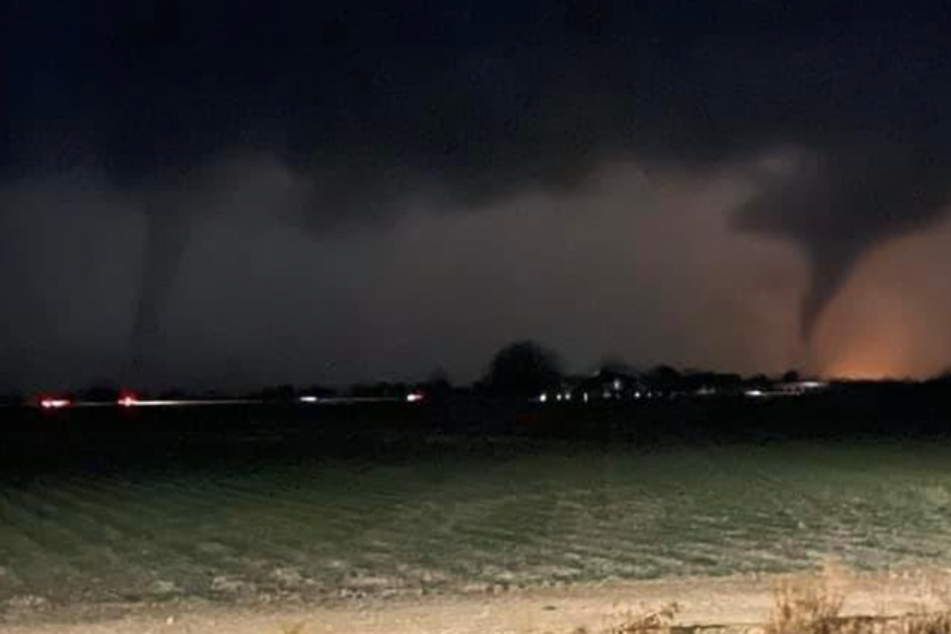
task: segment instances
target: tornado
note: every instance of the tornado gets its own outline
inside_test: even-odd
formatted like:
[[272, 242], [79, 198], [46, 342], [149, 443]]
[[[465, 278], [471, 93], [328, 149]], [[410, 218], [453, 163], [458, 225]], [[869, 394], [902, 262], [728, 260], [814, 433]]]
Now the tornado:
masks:
[[927, 228], [939, 219], [951, 202], [951, 153], [945, 148], [929, 144], [911, 146], [891, 143], [870, 144], [857, 142], [844, 148], [817, 149], [800, 155], [795, 168], [779, 177], [767, 178], [760, 182], [761, 190], [752, 200], [737, 211], [735, 221], [738, 229], [770, 236], [790, 242], [803, 254], [809, 266], [809, 283], [800, 305], [801, 334], [805, 344], [810, 341], [823, 314], [861, 260], [884, 243]]
[[132, 385], [146, 384], [161, 374], [160, 364], [165, 340], [164, 319], [171, 291], [179, 277], [182, 260], [189, 242], [190, 228], [184, 213], [178, 207], [160, 208], [153, 203], [146, 207], [144, 245], [131, 340], [131, 351], [127, 373], [128, 383]]

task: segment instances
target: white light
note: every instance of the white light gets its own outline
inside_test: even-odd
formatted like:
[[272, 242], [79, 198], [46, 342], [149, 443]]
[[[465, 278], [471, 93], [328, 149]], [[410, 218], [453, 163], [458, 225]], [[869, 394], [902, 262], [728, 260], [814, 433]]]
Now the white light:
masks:
[[422, 401], [424, 397], [422, 393], [415, 392], [407, 395], [405, 400], [409, 403], [413, 403]]
[[559, 392], [556, 396], [556, 400], [560, 402], [561, 401], [563, 400], [563, 395], [560, 393]]
[[47, 398], [42, 400], [40, 404], [42, 408], [47, 409], [59, 409], [67, 407], [70, 405], [70, 401], [67, 399]]
[[131, 400], [128, 406], [145, 407], [166, 407], [204, 404], [204, 402], [198, 401], [172, 400]]
[[299, 399], [300, 402], [309, 404], [313, 404], [318, 402], [319, 400], [317, 396], [311, 396], [301, 396]]
[[566, 401], [571, 401], [572, 399], [572, 395], [570, 392], [566, 392], [568, 393], [565, 393], [564, 397]]
[[635, 391], [634, 395], [635, 399], [640, 399], [641, 397], [642, 396], [640, 391]]
[[547, 393], [541, 393], [538, 397], [538, 402], [543, 403], [547, 402], [548, 398], [548, 397]]
[[589, 400], [589, 395], [586, 391], [584, 394], [583, 392], [583, 400], [586, 404]]
[[123, 407], [132, 407], [138, 405], [138, 401], [135, 397], [131, 396], [125, 396], [119, 399], [118, 404]]
[[623, 385], [621, 380], [616, 378], [613, 382], [613, 388], [615, 391], [619, 391], [622, 389]]
[[746, 396], [751, 397], [761, 397], [764, 395], [763, 391], [756, 389], [752, 389], [754, 390], [747, 390], [745, 393]]

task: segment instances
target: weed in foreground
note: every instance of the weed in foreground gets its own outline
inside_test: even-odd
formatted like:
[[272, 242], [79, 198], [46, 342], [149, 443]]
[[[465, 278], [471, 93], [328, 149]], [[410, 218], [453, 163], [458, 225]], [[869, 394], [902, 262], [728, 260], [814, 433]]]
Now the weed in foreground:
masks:
[[900, 629], [901, 634], [951, 634], [951, 612], [940, 612], [938, 613], [910, 616]]
[[814, 588], [785, 588], [777, 592], [772, 618], [764, 630], [764, 634], [951, 634], [951, 611], [945, 611], [915, 614], [895, 618], [875, 617], [842, 617], [841, 612], [844, 601], [842, 595], [831, 592], [827, 587]]
[[644, 614], [636, 614], [628, 613], [621, 623], [608, 629], [606, 634], [647, 634], [668, 632], [680, 610], [680, 606], [674, 601], [655, 611], [648, 612]]
[[784, 587], [777, 591], [772, 616], [765, 629], [765, 634], [837, 634], [842, 632], [840, 614], [845, 599], [841, 595], [833, 593], [823, 586], [819, 588], [805, 587]]

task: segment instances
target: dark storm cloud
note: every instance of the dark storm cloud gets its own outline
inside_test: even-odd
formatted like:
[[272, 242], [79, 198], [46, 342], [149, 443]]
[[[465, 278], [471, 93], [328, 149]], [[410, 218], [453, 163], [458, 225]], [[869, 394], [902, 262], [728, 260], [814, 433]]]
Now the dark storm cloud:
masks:
[[650, 3], [466, 3], [393, 5], [374, 2], [318, 3], [179, 3], [173, 0], [142, 3], [21, 3], [16, 13], [12, 51], [13, 143], [7, 166], [32, 171], [93, 163], [105, 168], [125, 187], [172, 180], [234, 148], [274, 152], [300, 169], [322, 168], [346, 184], [326, 194], [337, 204], [317, 206], [317, 214], [343, 205], [355, 182], [372, 191], [413, 174], [442, 182], [463, 198], [521, 185], [529, 179], [564, 185], [594, 163], [628, 152], [692, 161], [713, 160], [778, 141], [822, 146], [860, 136], [930, 138], [944, 119], [948, 66], [941, 53], [944, 23], [910, 10], [876, 11], [869, 5], [858, 15], [801, 2], [793, 9], [735, 3], [675, 3], [657, 8]]
[[295, 223], [319, 232], [339, 222], [398, 213], [416, 196], [436, 206], [474, 207], [525, 189], [572, 189], [597, 165], [632, 158], [645, 167], [669, 164], [699, 169], [730, 168], [778, 148], [795, 147], [792, 171], [760, 179], [764, 193], [739, 212], [736, 226], [792, 240], [812, 262], [812, 282], [802, 313], [806, 332], [859, 257], [884, 239], [926, 225], [948, 199], [951, 69], [946, 51], [947, 10], [888, 4], [697, 2], [488, 2], [384, 3], [375, 1], [231, 3], [218, 0], [67, 3], [41, 0], [15, 3], [7, 42], [10, 97], [5, 104], [10, 143], [3, 151], [3, 171], [8, 181], [83, 168], [100, 171], [146, 210], [151, 227], [137, 332], [150, 331], [207, 189], [239, 187], [240, 174], [208, 180], [209, 166], [235, 155], [274, 156], [296, 176], [292, 193], [278, 210]]

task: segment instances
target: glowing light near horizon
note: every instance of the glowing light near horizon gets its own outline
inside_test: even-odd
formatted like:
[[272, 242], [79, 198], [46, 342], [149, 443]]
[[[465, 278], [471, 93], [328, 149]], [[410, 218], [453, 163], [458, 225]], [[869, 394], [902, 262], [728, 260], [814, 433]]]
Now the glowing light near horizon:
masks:
[[70, 406], [71, 402], [70, 400], [61, 398], [45, 398], [40, 401], [40, 407], [44, 409], [61, 409]]
[[118, 401], [118, 405], [122, 407], [129, 408], [134, 407], [140, 405], [140, 401], [133, 395], [128, 394], [122, 396]]
[[312, 396], [309, 395], [305, 396], [301, 396], [298, 400], [302, 403], [310, 404], [314, 404], [319, 402], [319, 398], [316, 396]]
[[894, 360], [883, 358], [875, 358], [873, 354], [868, 354], [866, 358], [848, 358], [832, 363], [828, 369], [823, 373], [824, 377], [831, 379], [850, 380], [881, 380], [897, 378], [902, 374], [895, 370], [900, 364]]
[[191, 406], [217, 406], [258, 404], [263, 401], [249, 399], [209, 399], [205, 400], [197, 399], [188, 400], [172, 399], [153, 399], [143, 400], [135, 399], [130, 406], [137, 407], [168, 407]]
[[414, 392], [406, 395], [406, 401], [409, 403], [414, 403], [421, 402], [424, 398], [423, 394], [418, 392]]
[[937, 361], [945, 357], [939, 352], [944, 342], [940, 330], [918, 303], [909, 274], [902, 274], [903, 261], [910, 256], [909, 243], [902, 248], [896, 243], [889, 246], [883, 245], [868, 254], [826, 311], [812, 342], [813, 366], [822, 378], [848, 380], [876, 380], [899, 379], [910, 376], [922, 377], [933, 371], [926, 360], [930, 357]]

